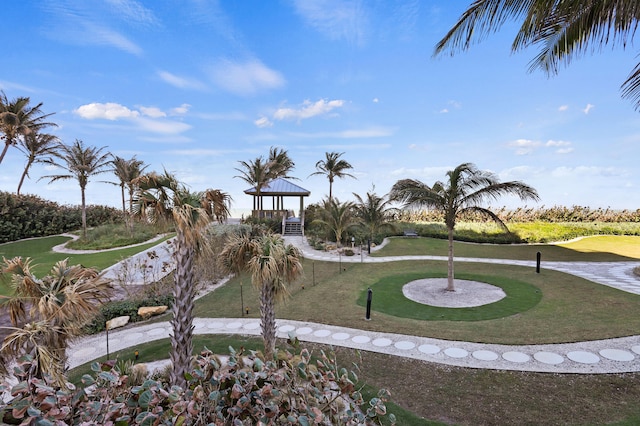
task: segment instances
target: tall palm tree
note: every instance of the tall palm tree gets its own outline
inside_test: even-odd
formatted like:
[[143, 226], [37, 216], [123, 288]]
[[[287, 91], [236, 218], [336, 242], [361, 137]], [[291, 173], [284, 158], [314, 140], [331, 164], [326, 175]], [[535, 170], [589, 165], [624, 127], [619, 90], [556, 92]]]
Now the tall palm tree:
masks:
[[127, 216], [127, 211], [125, 201], [125, 186], [128, 190], [129, 198], [129, 211], [131, 211], [133, 204], [133, 196], [136, 189], [132, 182], [141, 175], [146, 168], [143, 161], [139, 160], [134, 157], [127, 159], [113, 155], [110, 163], [112, 167], [111, 171], [113, 172], [118, 179], [118, 183], [108, 182], [121, 187], [121, 196], [123, 215]]
[[353, 169], [352, 165], [345, 160], [339, 158], [345, 153], [331, 152], [325, 153], [326, 158], [317, 162], [315, 166], [317, 171], [311, 174], [310, 176], [319, 174], [326, 175], [329, 181], [329, 199], [332, 199], [332, 186], [335, 178], [341, 178], [350, 177], [354, 178], [356, 177], [346, 172], [346, 170]]
[[391, 201], [385, 196], [379, 196], [373, 192], [374, 188], [371, 192], [367, 192], [366, 199], [357, 194], [353, 193], [356, 199], [355, 207], [355, 214], [366, 231], [369, 243], [372, 240], [374, 235], [384, 229], [395, 229], [392, 221], [398, 209], [391, 207]]
[[236, 177], [241, 179], [250, 185], [254, 186], [256, 190], [256, 197], [254, 200], [254, 204], [253, 209], [259, 211], [263, 210], [261, 192], [273, 178], [271, 172], [270, 161], [267, 161], [261, 156], [252, 161], [239, 161], [241, 167], [235, 169], [242, 174], [234, 177]]
[[100, 305], [109, 300], [112, 293], [111, 282], [95, 270], [78, 265], [69, 266], [67, 259], [57, 262], [46, 277], [39, 279], [31, 272], [31, 260], [17, 257], [9, 260], [5, 259], [2, 272], [10, 275], [13, 295], [3, 297], [6, 303], [0, 303], [1, 308], [8, 310], [11, 322], [14, 328], [12, 333], [6, 337], [0, 350], [4, 357], [14, 358], [25, 352], [35, 358], [38, 371], [33, 372], [35, 376], [40, 377], [45, 373], [50, 375], [60, 384], [64, 384], [65, 351], [69, 341], [83, 334], [83, 326], [99, 312]]
[[288, 297], [287, 285], [301, 276], [303, 272], [301, 261], [301, 254], [297, 248], [290, 244], [286, 244], [280, 235], [269, 233], [256, 237], [252, 237], [248, 235], [236, 235], [231, 237], [220, 255], [224, 266], [231, 272], [238, 273], [244, 270], [251, 272], [252, 284], [260, 290], [261, 327], [264, 345], [264, 355], [266, 360], [273, 359], [276, 338], [275, 303]]
[[86, 218], [86, 187], [91, 177], [95, 175], [104, 173], [109, 171], [109, 158], [110, 154], [101, 152], [107, 147], [95, 148], [97, 147], [86, 147], [81, 140], [76, 139], [72, 145], [61, 145], [56, 156], [61, 162], [51, 159], [43, 161], [65, 170], [69, 173], [64, 174], [52, 175], [41, 177], [50, 179], [49, 183], [61, 180], [75, 179], [78, 181], [81, 191], [82, 226], [83, 230], [83, 237], [86, 237], [86, 231], [87, 227]]
[[538, 194], [535, 189], [519, 181], [500, 182], [496, 176], [489, 172], [479, 170], [472, 163], [463, 163], [447, 173], [447, 179], [443, 182], [439, 181], [430, 186], [419, 181], [411, 179], [399, 180], [394, 184], [390, 193], [390, 200], [405, 202], [404, 207], [423, 207], [437, 209], [444, 214], [445, 224], [448, 230], [448, 291], [455, 291], [454, 283], [453, 246], [453, 234], [458, 216], [468, 212], [475, 212], [492, 220], [508, 231], [506, 226], [499, 217], [490, 210], [480, 206], [485, 200], [497, 200], [500, 196], [510, 194], [518, 196], [522, 200], [530, 199], [539, 200]]
[[[540, 46], [540, 51], [531, 63], [531, 70], [542, 69], [548, 74], [557, 74], [560, 63], [569, 64], [573, 58], [599, 50], [606, 45], [617, 45], [625, 48], [630, 45], [636, 33], [640, 16], [640, 5], [637, 1], [625, 0], [601, 1], [592, 0], [578, 1], [518, 0], [475, 0], [461, 16], [458, 21], [435, 47], [435, 56], [447, 51], [452, 54], [458, 50], [467, 50], [475, 39], [479, 39], [499, 30], [507, 21], [519, 21], [523, 23], [512, 44], [512, 50], [517, 51], [534, 46]], [[622, 86], [622, 95], [634, 101], [636, 109], [640, 108], [640, 64], [638, 62]]]
[[162, 175], [152, 172], [139, 177], [133, 181], [138, 189], [133, 211], [151, 221], [169, 221], [175, 225], [176, 232], [175, 253], [176, 266], [173, 289], [174, 303], [172, 309], [171, 361], [172, 361], [171, 383], [185, 388], [187, 382], [185, 376], [190, 367], [190, 363], [193, 350], [193, 314], [195, 294], [195, 277], [194, 266], [196, 257], [209, 252], [208, 242], [204, 232], [209, 224], [214, 220], [222, 222], [229, 216], [229, 196], [221, 191], [209, 190], [202, 192], [190, 192], [172, 175], [165, 171]]
[[50, 126], [57, 126], [53, 123], [44, 121], [53, 114], [44, 114], [41, 110], [42, 102], [33, 107], [29, 106], [30, 98], [26, 97], [19, 97], [12, 100], [9, 100], [4, 92], [0, 91], [0, 131], [5, 142], [5, 146], [0, 154], [0, 163], [2, 163], [7, 151], [10, 146], [16, 146], [21, 136], [25, 136], [34, 131], [39, 131], [45, 127]]
[[344, 235], [350, 228], [359, 224], [359, 220], [355, 215], [355, 204], [351, 202], [346, 202], [342, 203], [337, 199], [328, 198], [323, 201], [322, 207], [318, 212], [319, 217], [311, 222], [317, 224], [330, 231], [334, 234], [337, 246], [340, 247]]
[[287, 151], [283, 149], [279, 149], [276, 147], [271, 147], [268, 160], [269, 164], [269, 172], [270, 180], [278, 178], [293, 178], [288, 174], [295, 168], [295, 164], [289, 156]]
[[17, 194], [19, 195], [22, 186], [26, 177], [28, 177], [30, 168], [34, 163], [43, 163], [55, 156], [60, 147], [60, 140], [55, 136], [50, 134], [40, 133], [36, 131], [32, 131], [19, 140], [18, 148], [27, 156], [27, 162], [24, 170], [21, 176], [17, 190]]

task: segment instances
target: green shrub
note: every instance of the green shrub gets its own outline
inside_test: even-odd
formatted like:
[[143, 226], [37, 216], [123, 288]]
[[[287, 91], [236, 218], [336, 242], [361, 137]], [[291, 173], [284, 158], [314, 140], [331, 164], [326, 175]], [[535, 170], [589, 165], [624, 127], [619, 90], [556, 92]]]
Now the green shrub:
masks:
[[85, 327], [85, 331], [89, 334], [95, 334], [105, 330], [106, 322], [114, 318], [121, 316], [130, 316], [130, 322], [137, 322], [143, 320], [137, 313], [139, 308], [145, 306], [161, 306], [165, 305], [171, 307], [173, 303], [173, 295], [156, 295], [138, 300], [122, 300], [105, 303], [100, 309], [100, 313], [89, 323]]

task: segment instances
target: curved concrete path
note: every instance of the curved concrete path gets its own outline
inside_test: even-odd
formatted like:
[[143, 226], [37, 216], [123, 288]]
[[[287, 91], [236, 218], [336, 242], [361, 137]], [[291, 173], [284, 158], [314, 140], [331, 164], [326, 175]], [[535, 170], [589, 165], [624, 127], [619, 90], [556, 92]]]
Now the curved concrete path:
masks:
[[[464, 367], [557, 373], [578, 373], [582, 374], [640, 372], [640, 336], [572, 343], [540, 345], [503, 345], [453, 341], [363, 330], [291, 320], [277, 320], [278, 337], [286, 338], [292, 332], [302, 341], [334, 345]], [[578, 262], [544, 262], [542, 267], [577, 275], [592, 281], [640, 295], [640, 282], [631, 272], [640, 262], [612, 262], [600, 263]], [[112, 352], [146, 342], [169, 337], [172, 328], [168, 322], [129, 326], [109, 333], [109, 348]], [[195, 318], [194, 323], [196, 334], [229, 334], [260, 335], [260, 324], [257, 318]], [[426, 256], [370, 257], [364, 253], [349, 257], [313, 250], [303, 237], [284, 237], [288, 242], [299, 247], [306, 258], [328, 261], [357, 262], [383, 262], [405, 260], [446, 260], [446, 257]], [[71, 368], [106, 355], [107, 336], [104, 333], [80, 339], [68, 348], [68, 361]], [[456, 258], [457, 261], [509, 264], [534, 267], [536, 262], [510, 260], [467, 258]], [[147, 261], [148, 255], [143, 252], [137, 258]], [[155, 247], [157, 252], [169, 251]]]

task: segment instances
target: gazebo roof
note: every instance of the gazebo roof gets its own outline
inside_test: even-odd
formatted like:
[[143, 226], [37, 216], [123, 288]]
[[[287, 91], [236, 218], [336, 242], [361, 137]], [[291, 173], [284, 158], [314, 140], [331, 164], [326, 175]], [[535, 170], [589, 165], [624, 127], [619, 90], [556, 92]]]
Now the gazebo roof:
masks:
[[[260, 192], [260, 196], [309, 196], [311, 192], [283, 178], [278, 178], [269, 182]], [[253, 187], [244, 191], [247, 195], [258, 195], [255, 187]]]

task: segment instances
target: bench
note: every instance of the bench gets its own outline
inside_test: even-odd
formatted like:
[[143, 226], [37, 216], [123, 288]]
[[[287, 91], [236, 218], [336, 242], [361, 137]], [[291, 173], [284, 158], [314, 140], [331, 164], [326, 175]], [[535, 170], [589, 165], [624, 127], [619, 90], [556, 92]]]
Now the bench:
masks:
[[403, 231], [405, 237], [418, 237], [418, 233], [414, 230], [416, 229], [407, 229]]

